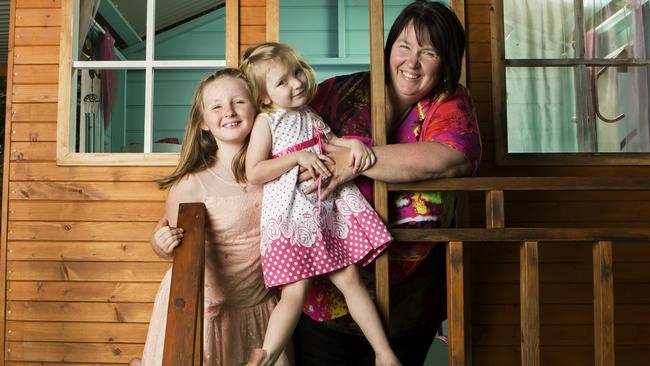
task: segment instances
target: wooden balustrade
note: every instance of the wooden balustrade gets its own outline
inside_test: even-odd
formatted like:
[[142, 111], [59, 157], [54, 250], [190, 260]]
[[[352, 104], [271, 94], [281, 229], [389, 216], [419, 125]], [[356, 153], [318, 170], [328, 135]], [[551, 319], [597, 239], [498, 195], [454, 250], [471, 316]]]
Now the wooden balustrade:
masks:
[[[614, 306], [612, 260], [612, 242], [638, 240], [650, 241], [650, 228], [607, 228], [506, 228], [504, 192], [510, 190], [547, 191], [552, 190], [575, 191], [605, 191], [650, 190], [650, 177], [538, 177], [506, 178], [458, 178], [408, 184], [388, 185], [388, 191], [418, 190], [429, 191], [485, 191], [486, 228], [434, 229], [392, 229], [396, 241], [423, 241], [447, 243], [447, 285], [449, 329], [449, 366], [472, 365], [469, 288], [467, 249], [471, 242], [520, 242], [520, 293], [521, 357], [522, 365], [540, 365], [539, 274], [539, 243], [552, 246], [554, 242], [576, 241], [593, 243], [594, 331], [596, 365], [614, 365]], [[201, 204], [181, 204], [178, 225], [186, 230], [183, 241], [175, 252], [163, 365], [197, 365], [201, 363], [202, 347], [202, 314], [205, 207]], [[380, 310], [387, 321], [390, 302], [388, 287], [388, 268], [382, 268], [377, 271], [377, 293], [382, 295], [385, 302]]]
[[[615, 359], [614, 344], [614, 307], [612, 257], [612, 246], [615, 241], [650, 240], [650, 228], [634, 227], [630, 228], [610, 227], [586, 228], [506, 228], [504, 191], [611, 191], [650, 190], [650, 177], [488, 177], [444, 179], [404, 184], [388, 184], [388, 191], [485, 191], [486, 228], [432, 229], [397, 229], [392, 231], [396, 241], [425, 241], [447, 243], [447, 286], [449, 333], [449, 366], [471, 365], [471, 323], [468, 316], [470, 306], [467, 249], [470, 242], [520, 242], [520, 294], [521, 358], [522, 365], [540, 365], [539, 274], [538, 244], [551, 245], [555, 242], [577, 241], [593, 243], [594, 326], [595, 354], [596, 365], [613, 365]], [[388, 276], [387, 271], [376, 271], [377, 277]], [[386, 279], [381, 279], [376, 286], [386, 286]], [[377, 289], [384, 293], [388, 293], [387, 289]]]

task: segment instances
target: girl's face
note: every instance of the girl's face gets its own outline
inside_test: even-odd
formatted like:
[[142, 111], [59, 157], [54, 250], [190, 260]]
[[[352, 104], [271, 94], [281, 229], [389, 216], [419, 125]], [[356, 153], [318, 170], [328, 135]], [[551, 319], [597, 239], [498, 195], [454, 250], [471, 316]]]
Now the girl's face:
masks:
[[411, 22], [401, 33], [393, 45], [390, 54], [390, 76], [394, 90], [400, 98], [407, 100], [412, 103], [419, 100], [431, 91], [439, 81], [440, 59], [435, 49], [427, 38], [423, 44], [419, 44], [417, 39], [415, 30]]
[[286, 109], [293, 109], [301, 107], [307, 104], [308, 98], [308, 79], [302, 68], [298, 66], [295, 68], [287, 68], [282, 62], [275, 60], [271, 60], [267, 62], [268, 71], [266, 74], [266, 88], [267, 96], [264, 100], [264, 103], [273, 107], [278, 107]]
[[255, 116], [255, 107], [248, 88], [244, 81], [238, 78], [226, 77], [222, 77], [211, 82], [205, 86], [202, 97], [203, 107], [201, 128], [212, 133], [216, 140], [218, 145], [224, 143], [230, 143], [241, 144], [250, 132], [252, 128]]

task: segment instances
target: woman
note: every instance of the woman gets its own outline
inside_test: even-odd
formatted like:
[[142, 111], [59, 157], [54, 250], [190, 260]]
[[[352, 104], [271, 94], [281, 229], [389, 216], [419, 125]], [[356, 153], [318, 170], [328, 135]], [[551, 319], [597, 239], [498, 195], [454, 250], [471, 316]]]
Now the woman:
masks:
[[[377, 160], [373, 167], [362, 173], [365, 177], [390, 182], [407, 182], [427, 179], [470, 175], [476, 170], [480, 157], [480, 135], [472, 102], [467, 92], [459, 83], [465, 40], [463, 29], [457, 17], [443, 4], [417, 0], [405, 8], [396, 19], [387, 38], [385, 51], [388, 145], [373, 147]], [[390, 248], [391, 312], [389, 328], [393, 348], [404, 365], [422, 365], [440, 322], [445, 318], [445, 277], [444, 246], [433, 246], [429, 243], [394, 243]], [[315, 281], [294, 337], [294, 349], [297, 365], [373, 365], [373, 353], [350, 319], [340, 294], [326, 281]], [[337, 135], [370, 136], [370, 78], [367, 72], [328, 79], [319, 86], [319, 93], [311, 105]], [[389, 195], [389, 223], [391, 227], [429, 228], [449, 226], [453, 218], [453, 195], [436, 192], [403, 192]], [[344, 182], [357, 178], [350, 167], [347, 149], [328, 145], [329, 156], [338, 163], [331, 169], [334, 174], [323, 194], [327, 195]], [[369, 189], [362, 189], [370, 201], [372, 197]]]
[[[155, 233], [152, 242], [154, 250], [164, 258], [170, 258], [182, 235], [179, 229], [169, 227], [176, 225], [179, 203], [184, 202], [205, 202], [207, 216], [206, 227], [203, 343], [203, 365], [219, 366], [223, 365], [234, 366], [243, 363], [254, 350], [261, 347], [270, 315], [277, 302], [276, 295], [264, 287], [260, 262], [259, 239], [259, 215], [250, 215], [250, 211], [258, 213], [262, 196], [261, 186], [247, 185], [244, 176], [244, 163], [245, 143], [252, 128], [256, 110], [246, 78], [239, 70], [226, 68], [210, 75], [200, 82], [193, 98], [189, 120], [178, 165], [171, 175], [159, 181], [160, 188], [170, 187], [166, 203], [166, 219]], [[141, 365], [161, 365], [171, 278], [171, 269], [163, 279], [155, 301]], [[281, 354], [277, 365], [289, 365], [287, 357]]]

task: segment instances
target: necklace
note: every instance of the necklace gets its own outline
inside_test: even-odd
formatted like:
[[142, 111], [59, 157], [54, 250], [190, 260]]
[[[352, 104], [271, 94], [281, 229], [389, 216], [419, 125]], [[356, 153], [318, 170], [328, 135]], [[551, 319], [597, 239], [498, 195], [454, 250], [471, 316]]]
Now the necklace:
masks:
[[247, 192], [247, 184], [243, 183], [237, 183], [232, 173], [229, 169], [222, 168], [221, 170], [229, 171], [223, 174], [227, 176], [227, 178], [222, 177], [214, 168], [217, 167], [217, 168], [221, 166], [220, 164], [214, 164], [216, 165], [207, 169], [212, 175], [225, 184], [233, 186], [237, 186], [241, 188], [243, 192]]

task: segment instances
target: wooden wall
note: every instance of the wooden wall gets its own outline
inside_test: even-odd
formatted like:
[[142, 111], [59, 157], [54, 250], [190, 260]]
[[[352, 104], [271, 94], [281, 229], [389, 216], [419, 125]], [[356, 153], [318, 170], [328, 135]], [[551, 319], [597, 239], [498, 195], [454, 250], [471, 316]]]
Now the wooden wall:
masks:
[[[565, 243], [540, 243], [541, 359], [543, 365], [594, 365], [592, 268], [591, 270], [591, 244]], [[520, 365], [519, 280], [519, 251], [517, 244], [494, 243], [473, 246], [471, 250], [472, 262], [472, 336], [474, 365]], [[585, 193], [567, 192], [551, 192], [532, 195], [528, 192], [506, 193], [506, 227], [530, 226], [543, 227], [616, 226], [648, 226], [650, 222], [650, 192], [626, 192], [618, 193], [596, 192]], [[468, 39], [468, 85], [476, 104], [483, 141], [482, 164], [478, 174], [485, 176], [517, 176], [650, 175], [650, 167], [617, 166], [583, 167], [498, 166], [495, 162], [492, 105], [493, 98], [491, 78], [490, 0], [466, 0], [466, 27]], [[650, 243], [613, 243], [614, 275], [616, 365], [648, 365], [650, 360]], [[483, 196], [474, 195], [471, 207], [473, 226], [485, 226]]]
[[[0, 355], [0, 365], [124, 364], [141, 353], [154, 294], [167, 265], [150, 250], [147, 240], [156, 220], [162, 215], [165, 192], [159, 191], [151, 181], [171, 170], [167, 167], [58, 167], [55, 161], [59, 25], [61, 0], [13, 0], [11, 18], [8, 111], [7, 150], [3, 197], [2, 246], [0, 253], [1, 286], [5, 286], [3, 306], [4, 328], [0, 333], [5, 345]], [[593, 319], [589, 246], [584, 245], [540, 243], [542, 314], [542, 362], [549, 365], [593, 365]], [[472, 302], [474, 364], [479, 365], [519, 365], [518, 254], [516, 245], [487, 246], [473, 247]], [[650, 215], [650, 194], [634, 192], [617, 194], [554, 192], [531, 197], [523, 193], [507, 195], [507, 226], [536, 225], [568, 226], [587, 225], [647, 225]], [[489, 0], [467, 0], [468, 84], [476, 102], [484, 144], [481, 175], [649, 175], [650, 169], [643, 167], [498, 167], [494, 162], [493, 147]], [[650, 251], [644, 242], [614, 246], [617, 360], [618, 365], [644, 365], [650, 356]], [[265, 39], [266, 31], [265, 0], [240, 0], [240, 50]], [[473, 197], [473, 223], [482, 226], [482, 197]]]

